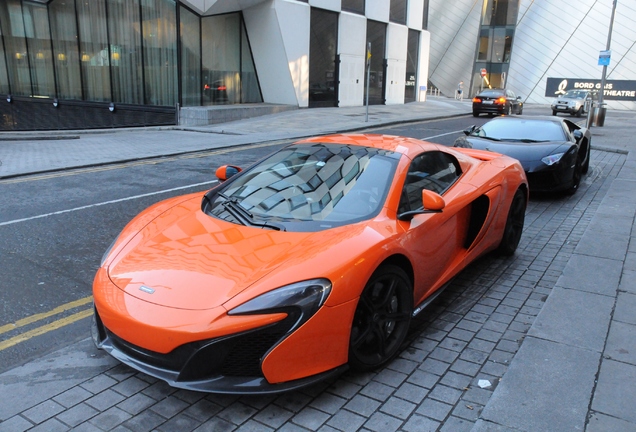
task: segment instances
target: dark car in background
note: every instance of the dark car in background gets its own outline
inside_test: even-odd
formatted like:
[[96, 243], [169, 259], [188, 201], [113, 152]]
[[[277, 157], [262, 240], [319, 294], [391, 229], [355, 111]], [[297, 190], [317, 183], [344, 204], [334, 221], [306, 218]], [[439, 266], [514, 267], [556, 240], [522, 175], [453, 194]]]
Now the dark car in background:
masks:
[[551, 103], [552, 115], [556, 116], [559, 113], [566, 113], [580, 117], [584, 114], [590, 111], [594, 97], [593, 93], [587, 90], [568, 90], [567, 92], [559, 96]]
[[483, 113], [491, 115], [501, 115], [522, 114], [523, 110], [523, 103], [520, 96], [516, 96], [512, 90], [504, 89], [487, 89], [482, 91], [472, 99], [472, 108], [473, 116], [476, 117]]
[[560, 117], [543, 116], [539, 117], [502, 117], [491, 120], [480, 127], [472, 126], [464, 131], [465, 136], [460, 137], [454, 142], [454, 147], [472, 148], [492, 151], [510, 156], [520, 161], [528, 179], [530, 192], [555, 192], [562, 191], [573, 195], [578, 190], [582, 175], [588, 172], [590, 161], [591, 133], [587, 128], [583, 128], [569, 120]]

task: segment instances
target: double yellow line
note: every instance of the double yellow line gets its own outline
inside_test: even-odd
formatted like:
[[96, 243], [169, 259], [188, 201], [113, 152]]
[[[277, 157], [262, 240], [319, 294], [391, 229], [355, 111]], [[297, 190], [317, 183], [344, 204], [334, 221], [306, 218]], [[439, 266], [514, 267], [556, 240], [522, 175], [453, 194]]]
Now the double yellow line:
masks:
[[[90, 316], [92, 315], [93, 311], [92, 307], [86, 309], [63, 318], [20, 334], [4, 341], [0, 341], [0, 351], [4, 350], [32, 338], [60, 328]], [[88, 304], [92, 304], [92, 295], [60, 306], [50, 311], [37, 314], [21, 319], [13, 323], [0, 326], [0, 335], [31, 324], [35, 323], [39, 321]]]

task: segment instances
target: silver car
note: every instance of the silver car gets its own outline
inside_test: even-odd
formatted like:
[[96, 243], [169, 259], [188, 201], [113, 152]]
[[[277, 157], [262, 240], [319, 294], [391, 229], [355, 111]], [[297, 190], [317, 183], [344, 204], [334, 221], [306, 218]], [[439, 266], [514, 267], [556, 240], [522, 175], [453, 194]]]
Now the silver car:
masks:
[[565, 94], [558, 96], [556, 100], [552, 102], [551, 107], [553, 116], [560, 112], [580, 117], [585, 113], [590, 112], [593, 97], [591, 92], [586, 90], [568, 90]]

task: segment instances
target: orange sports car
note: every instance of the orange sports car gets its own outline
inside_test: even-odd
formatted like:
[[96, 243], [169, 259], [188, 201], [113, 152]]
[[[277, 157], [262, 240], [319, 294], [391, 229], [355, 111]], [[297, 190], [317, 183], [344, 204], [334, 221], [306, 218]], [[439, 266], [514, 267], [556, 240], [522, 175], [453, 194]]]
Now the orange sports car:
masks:
[[211, 190], [168, 199], [147, 209], [129, 223], [107, 251], [94, 280], [94, 312], [93, 337], [97, 345], [125, 364], [181, 388], [218, 393], [273, 393], [299, 388], [351, 368], [369, 371], [386, 363], [397, 354], [412, 320], [467, 265], [490, 250], [513, 255], [521, 238], [528, 195], [528, 184], [521, 164], [510, 157], [480, 150], [450, 148], [410, 138], [378, 135], [344, 134], [306, 139], [285, 147], [244, 170], [228, 165], [216, 170], [221, 183]]

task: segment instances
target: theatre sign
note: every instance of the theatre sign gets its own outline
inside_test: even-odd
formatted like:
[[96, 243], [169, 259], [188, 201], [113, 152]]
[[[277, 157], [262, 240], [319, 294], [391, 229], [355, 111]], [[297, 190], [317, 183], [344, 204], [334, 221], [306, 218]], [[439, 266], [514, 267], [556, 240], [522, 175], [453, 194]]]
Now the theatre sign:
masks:
[[[601, 87], [601, 80], [595, 79], [571, 78], [547, 78], [546, 90], [545, 97], [557, 97], [569, 90], [583, 90], [600, 91]], [[636, 101], [636, 81], [630, 80], [606, 80], [603, 98], [605, 100]]]

